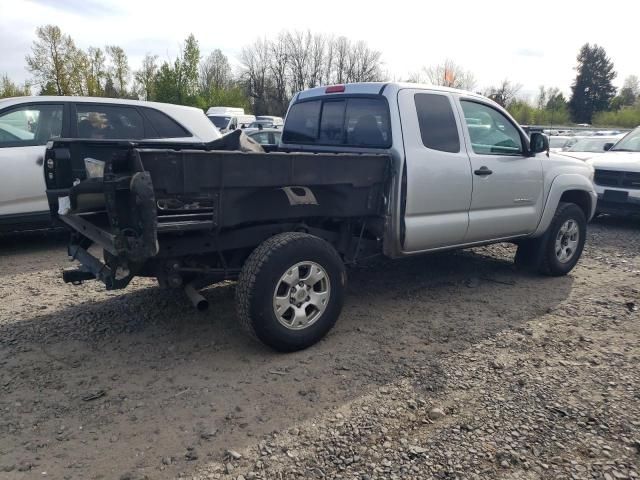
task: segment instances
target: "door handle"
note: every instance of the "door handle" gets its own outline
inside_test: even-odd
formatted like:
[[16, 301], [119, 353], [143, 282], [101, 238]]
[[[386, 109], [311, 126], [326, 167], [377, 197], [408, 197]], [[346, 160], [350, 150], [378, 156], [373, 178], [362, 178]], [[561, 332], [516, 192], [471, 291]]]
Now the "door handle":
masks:
[[481, 168], [474, 171], [474, 174], [480, 176], [485, 176], [490, 175], [494, 172], [488, 168], [489, 167], [483, 166]]
[[44, 162], [44, 157], [42, 156], [40, 157], [36, 160], [36, 164], [40, 166], [42, 166]]

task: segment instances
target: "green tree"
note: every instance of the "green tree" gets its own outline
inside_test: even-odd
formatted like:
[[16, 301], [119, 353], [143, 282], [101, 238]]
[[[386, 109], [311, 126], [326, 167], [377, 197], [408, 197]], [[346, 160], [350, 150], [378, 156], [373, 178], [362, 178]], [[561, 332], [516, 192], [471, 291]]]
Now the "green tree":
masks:
[[85, 78], [87, 93], [90, 96], [102, 96], [104, 93], [104, 85], [107, 75], [105, 64], [106, 58], [103, 51], [99, 48], [93, 47], [89, 47], [87, 51], [87, 56], [88, 64]]
[[154, 83], [155, 96], [157, 101], [195, 106], [202, 103], [202, 99], [198, 97], [198, 68], [200, 57], [200, 53], [198, 43], [192, 33], [186, 40], [184, 45], [172, 66], [167, 62], [163, 63], [159, 70]]
[[223, 89], [229, 86], [232, 82], [231, 67], [228, 59], [220, 49], [216, 49], [205, 58], [200, 65], [200, 91], [205, 94], [210, 91]]
[[610, 110], [614, 112], [619, 111], [624, 105], [624, 101], [622, 96], [618, 95], [611, 100], [609, 107]]
[[505, 79], [496, 87], [490, 87], [486, 90], [485, 95], [503, 107], [508, 108], [511, 102], [515, 101], [518, 94], [522, 87], [522, 85], [513, 83], [507, 79]]
[[155, 100], [155, 82], [158, 69], [157, 60], [158, 56], [147, 53], [143, 60], [141, 69], [135, 72], [135, 79], [139, 87], [139, 93], [142, 98], [146, 100]]
[[200, 61], [200, 52], [199, 45], [193, 34], [190, 34], [187, 38], [183, 49], [180, 61], [181, 83], [181, 93], [187, 98], [196, 96], [198, 92], [198, 69]]
[[12, 81], [6, 74], [5, 74], [0, 77], [0, 98], [26, 96], [30, 95], [30, 89], [27, 84], [20, 86]]
[[538, 109], [540, 110], [544, 109], [548, 100], [548, 95], [549, 93], [546, 88], [542, 85], [539, 88], [538, 94], [536, 98], [536, 104]]
[[635, 104], [639, 99], [640, 95], [640, 81], [636, 75], [631, 75], [626, 78], [622, 87], [620, 91], [619, 97], [620, 97], [622, 106], [631, 106]]
[[547, 91], [547, 102], [544, 109], [551, 110], [558, 110], [567, 109], [567, 101], [563, 93], [557, 88], [552, 88]]
[[616, 77], [613, 64], [606, 54], [605, 49], [595, 44], [592, 46], [587, 43], [581, 47], [577, 60], [577, 75], [572, 87], [572, 95], [568, 105], [573, 119], [577, 123], [591, 123], [595, 112], [608, 109], [616, 90], [611, 81]]
[[53, 86], [57, 95], [74, 95], [71, 76], [74, 69], [74, 63], [77, 59], [77, 50], [71, 37], [62, 33], [59, 27], [52, 25], [47, 25], [36, 28], [37, 39], [32, 44], [32, 54], [25, 56], [28, 68], [42, 88], [46, 86], [49, 88]]
[[128, 57], [122, 48], [118, 46], [112, 45], [106, 47], [106, 51], [109, 56], [111, 64], [109, 73], [112, 78], [113, 83], [118, 96], [123, 98], [128, 96], [127, 88], [131, 71], [128, 62]]
[[69, 71], [69, 84], [72, 94], [83, 95], [83, 96], [88, 94], [87, 89], [89, 70], [89, 60], [87, 55], [82, 49], [75, 49], [70, 56]]
[[249, 99], [246, 94], [244, 89], [238, 85], [221, 88], [213, 88], [208, 91], [206, 95], [198, 97], [198, 104], [196, 106], [205, 109], [211, 106], [220, 105], [243, 108], [247, 111], [251, 111], [251, 105]]
[[109, 98], [117, 98], [119, 97], [119, 93], [114, 84], [113, 77], [109, 74], [107, 74], [105, 84], [103, 91], [103, 96]]
[[159, 69], [154, 81], [153, 86], [156, 101], [171, 103], [180, 103], [180, 100], [178, 90], [178, 83], [175, 69], [167, 62], [163, 62]]
[[640, 124], [640, 105], [636, 105], [631, 107], [622, 107], [619, 111], [599, 112], [594, 114], [593, 123], [594, 125], [604, 127], [611, 127], [634, 128]]
[[57, 89], [56, 84], [52, 81], [50, 81], [45, 84], [41, 86], [38, 95], [57, 95]]
[[563, 93], [557, 88], [552, 88], [547, 91], [547, 102], [545, 108], [547, 119], [546, 124], [565, 124], [570, 123], [570, 118], [567, 101]]

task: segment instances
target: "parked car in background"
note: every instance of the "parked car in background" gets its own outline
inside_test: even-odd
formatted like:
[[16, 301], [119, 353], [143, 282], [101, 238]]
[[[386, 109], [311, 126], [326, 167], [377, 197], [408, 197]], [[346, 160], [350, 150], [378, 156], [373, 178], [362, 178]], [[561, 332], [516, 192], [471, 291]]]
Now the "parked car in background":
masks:
[[582, 138], [578, 138], [577, 141], [570, 146], [565, 148], [558, 153], [574, 158], [582, 160], [586, 160], [605, 153], [606, 151], [605, 147], [608, 145], [615, 144], [623, 135], [617, 135], [615, 136], [595, 136]]
[[271, 151], [275, 150], [280, 142], [281, 137], [282, 133], [282, 129], [270, 128], [263, 128], [265, 129], [247, 131], [248, 129], [243, 132], [250, 138], [254, 140], [261, 145], [265, 151]]
[[256, 116], [256, 120], [259, 121], [265, 121], [269, 122], [275, 127], [281, 127], [284, 125], [284, 121], [282, 117], [265, 115], [259, 115], [261, 116]]
[[245, 133], [249, 131], [261, 130], [267, 128], [278, 128], [269, 120], [255, 120], [257, 121], [252, 122], [244, 129]]
[[178, 142], [208, 142], [219, 138], [220, 134], [211, 124], [201, 110], [196, 108], [141, 101], [83, 97], [38, 96], [9, 98], [0, 100], [0, 164], [2, 168], [0, 179], [0, 231], [10, 231], [46, 227], [51, 225], [42, 168], [46, 144], [48, 140], [59, 137], [93, 139], [143, 139]]
[[587, 161], [595, 168], [594, 182], [598, 196], [597, 213], [630, 214], [640, 214], [640, 126], [621, 139], [605, 153]]
[[594, 132], [592, 136], [614, 136], [619, 135], [622, 133], [618, 130], [600, 130], [595, 132]]
[[551, 152], [558, 152], [562, 150], [572, 139], [572, 137], [566, 136], [559, 136], [549, 136], [549, 146]]
[[243, 108], [230, 107], [212, 107], [208, 109], [206, 114], [209, 119], [221, 133], [226, 133], [241, 128], [246, 128], [248, 125], [256, 120], [256, 116], [245, 114], [245, 113]]

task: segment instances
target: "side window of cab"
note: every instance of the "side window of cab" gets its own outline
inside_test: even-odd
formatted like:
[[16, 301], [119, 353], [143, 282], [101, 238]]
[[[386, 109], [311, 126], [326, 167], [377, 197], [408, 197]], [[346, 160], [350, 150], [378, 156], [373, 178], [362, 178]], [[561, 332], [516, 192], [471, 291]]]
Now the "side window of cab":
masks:
[[460, 103], [464, 112], [465, 120], [474, 153], [481, 155], [513, 155], [518, 156], [523, 154], [524, 150], [522, 139], [518, 130], [504, 114], [488, 105], [478, 102], [461, 99]]

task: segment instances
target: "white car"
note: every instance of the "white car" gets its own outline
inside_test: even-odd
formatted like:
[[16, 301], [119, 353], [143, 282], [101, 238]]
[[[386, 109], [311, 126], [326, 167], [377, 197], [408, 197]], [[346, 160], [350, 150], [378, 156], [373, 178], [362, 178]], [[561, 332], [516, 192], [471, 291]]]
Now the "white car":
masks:
[[606, 153], [606, 147], [616, 143], [624, 135], [616, 135], [614, 136], [595, 136], [580, 138], [574, 143], [568, 147], [566, 147], [557, 153], [581, 160], [586, 160]]
[[49, 226], [49, 209], [46, 197], [42, 165], [47, 141], [53, 138], [92, 138], [136, 140], [141, 139], [155, 139], [159, 141], [186, 142], [210, 142], [221, 136], [202, 111], [196, 108], [176, 105], [130, 100], [84, 97], [36, 96], [0, 99], [0, 164], [2, 168], [0, 179], [0, 231], [24, 230]]
[[573, 137], [566, 136], [562, 135], [550, 135], [549, 138], [549, 146], [551, 152], [560, 152], [572, 141]]
[[284, 123], [284, 121], [282, 117], [266, 115], [259, 115], [261, 116], [256, 116], [256, 120], [259, 121], [266, 121], [271, 123], [274, 128], [283, 127]]
[[640, 214], [640, 126], [620, 140], [604, 154], [586, 161], [595, 168], [594, 182], [598, 196], [597, 213], [603, 213]]

